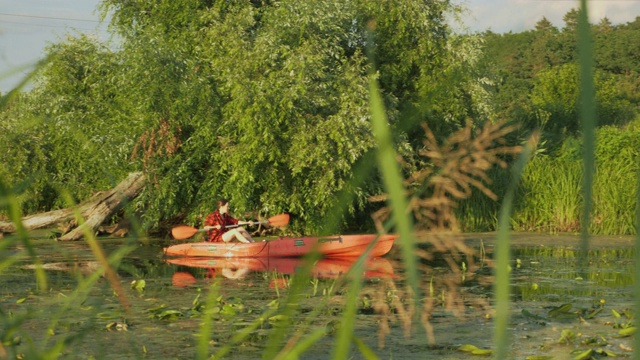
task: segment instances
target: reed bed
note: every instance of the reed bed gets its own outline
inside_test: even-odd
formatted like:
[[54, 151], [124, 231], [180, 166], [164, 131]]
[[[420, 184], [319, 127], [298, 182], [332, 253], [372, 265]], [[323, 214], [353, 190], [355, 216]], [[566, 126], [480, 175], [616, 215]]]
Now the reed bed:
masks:
[[[562, 233], [580, 233], [584, 206], [584, 192], [581, 185], [584, 180], [584, 165], [582, 160], [570, 154], [558, 156], [537, 155], [533, 157], [524, 170], [514, 200], [514, 209], [510, 221], [513, 231], [529, 231], [555, 234]], [[637, 174], [640, 169], [634, 154], [623, 154], [633, 149], [632, 144], [623, 144], [607, 152], [621, 151], [616, 156], [608, 156], [601, 151], [596, 154], [592, 190], [592, 208], [588, 231], [595, 235], [631, 235], [637, 232], [634, 224]], [[500, 203], [479, 194], [475, 194], [467, 200], [462, 202], [456, 212], [459, 216], [463, 231], [470, 232], [495, 231]], [[611, 147], [610, 143], [620, 132], [598, 131], [598, 147]], [[506, 189], [508, 185], [505, 180], [509, 178], [502, 172], [492, 172], [493, 189]], [[628, 137], [639, 136], [637, 132], [629, 132]]]
[[520, 201], [514, 211], [512, 223], [515, 231], [571, 232], [579, 231], [579, 217], [581, 213], [582, 199], [580, 188], [582, 179], [582, 168], [580, 162], [569, 161], [565, 162], [554, 158], [543, 157], [534, 159], [523, 173], [519, 197]]

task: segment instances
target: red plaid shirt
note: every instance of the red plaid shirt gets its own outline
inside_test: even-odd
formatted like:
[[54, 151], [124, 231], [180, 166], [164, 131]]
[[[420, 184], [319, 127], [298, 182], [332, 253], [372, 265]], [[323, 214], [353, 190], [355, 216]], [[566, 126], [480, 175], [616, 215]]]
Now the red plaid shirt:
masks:
[[224, 214], [220, 214], [219, 209], [208, 215], [204, 222], [204, 226], [212, 226], [221, 225], [221, 229], [213, 229], [207, 231], [207, 241], [212, 242], [222, 242], [222, 234], [227, 231], [226, 226], [229, 225], [234, 225], [238, 224], [238, 220], [232, 217], [226, 213]]

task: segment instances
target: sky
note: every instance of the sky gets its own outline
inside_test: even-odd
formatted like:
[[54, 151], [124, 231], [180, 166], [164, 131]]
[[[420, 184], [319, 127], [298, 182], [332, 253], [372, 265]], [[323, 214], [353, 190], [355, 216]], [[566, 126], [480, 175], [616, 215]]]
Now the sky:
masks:
[[[66, 35], [80, 32], [95, 36], [98, 40], [105, 41], [109, 38], [106, 24], [99, 23], [99, 13], [97, 9], [100, 0], [0, 0], [0, 93], [5, 93], [10, 90], [24, 77], [29, 67], [42, 57], [47, 44], [61, 41]], [[489, 30], [498, 33], [502, 33], [511, 31], [515, 33], [533, 29], [536, 23], [544, 17], [561, 29], [564, 24], [562, 18], [570, 9], [579, 7], [581, 1], [575, 0], [452, 0], [467, 7], [470, 11], [464, 18], [464, 24], [471, 32]], [[640, 13], [640, 0], [588, 0], [588, 9], [591, 23], [597, 23], [606, 16], [614, 24], [621, 24], [633, 21]]]

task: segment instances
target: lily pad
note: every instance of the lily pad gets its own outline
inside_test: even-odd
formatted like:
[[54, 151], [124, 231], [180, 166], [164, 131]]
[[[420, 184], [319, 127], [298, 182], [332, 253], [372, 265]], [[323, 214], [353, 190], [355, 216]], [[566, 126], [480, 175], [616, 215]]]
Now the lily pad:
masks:
[[619, 337], [628, 337], [634, 335], [637, 330], [637, 328], [632, 326], [633, 327], [628, 327], [620, 330], [619, 333]]
[[470, 354], [482, 356], [488, 356], [494, 353], [493, 352], [493, 351], [489, 349], [481, 349], [476, 346], [469, 344], [464, 344], [459, 347], [458, 350], [470, 353]]

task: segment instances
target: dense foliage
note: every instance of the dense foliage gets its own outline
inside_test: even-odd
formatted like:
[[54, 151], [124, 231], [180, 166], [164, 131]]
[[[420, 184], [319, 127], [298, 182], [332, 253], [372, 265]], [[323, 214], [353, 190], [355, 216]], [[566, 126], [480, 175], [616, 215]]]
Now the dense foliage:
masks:
[[[421, 141], [412, 126], [426, 119], [444, 132], [456, 129], [469, 117], [486, 119], [483, 91], [469, 70], [479, 54], [475, 38], [455, 37], [450, 30], [445, 17], [459, 10], [447, 1], [283, 1], [206, 1], [140, 2], [105, 0], [101, 6], [112, 14], [112, 27], [120, 41], [116, 52], [81, 36], [50, 48], [57, 57], [44, 68], [37, 88], [27, 96], [32, 103], [27, 113], [38, 121], [38, 131], [54, 135], [38, 148], [51, 157], [42, 186], [31, 186], [23, 206], [32, 210], [58, 206], [57, 200], [37, 199], [45, 192], [53, 199], [56, 193], [43, 187], [66, 184], [77, 199], [87, 195], [79, 187], [105, 188], [105, 171], [117, 179], [132, 168], [142, 168], [149, 176], [149, 185], [136, 202], [151, 227], [183, 220], [197, 225], [219, 197], [230, 198], [238, 215], [252, 209], [264, 216], [289, 211], [305, 231], [319, 231], [339, 192], [355, 194], [343, 224], [368, 222], [369, 196], [382, 192], [376, 173], [371, 173], [367, 182], [352, 186], [353, 168], [374, 146], [369, 120], [367, 78], [373, 59], [392, 126], [397, 129], [399, 149], [409, 157]], [[366, 54], [368, 48], [376, 50], [370, 59]]]
[[[565, 138], [579, 136], [578, 93], [577, 47], [575, 30], [577, 11], [573, 10], [565, 15], [565, 27], [559, 30], [546, 19], [539, 21], [533, 30], [517, 33], [496, 34], [489, 31], [482, 36], [485, 41], [485, 51], [480, 62], [481, 74], [492, 80], [494, 85], [490, 87], [496, 117], [521, 124], [524, 134], [535, 128], [543, 130], [543, 149], [551, 151], [559, 149]], [[615, 125], [622, 128], [637, 118], [639, 101], [637, 91], [640, 86], [640, 64], [637, 60], [638, 52], [633, 50], [639, 45], [631, 39], [633, 33], [637, 34], [640, 23], [640, 17], [633, 22], [614, 26], [605, 18], [597, 25], [592, 26], [595, 56], [595, 68], [596, 105], [598, 125]]]
[[[448, 22], [459, 9], [448, 1], [386, 0], [241, 1], [192, 0], [145, 2], [104, 0], [101, 9], [110, 16], [115, 43], [105, 45], [85, 36], [75, 36], [48, 48], [49, 60], [39, 72], [34, 90], [4, 99], [0, 125], [0, 176], [20, 194], [24, 213], [31, 213], [66, 206], [59, 195], [63, 189], [79, 201], [122, 180], [129, 171], [144, 170], [150, 182], [134, 205], [149, 229], [159, 229], [182, 221], [198, 226], [220, 196], [231, 199], [235, 216], [268, 216], [285, 211], [293, 214], [293, 230], [320, 233], [340, 194], [351, 194], [341, 223], [343, 231], [371, 227], [370, 214], [381, 206], [368, 200], [383, 191], [377, 172], [367, 170], [353, 183], [355, 169], [363, 168], [375, 146], [370, 123], [367, 75], [371, 69], [376, 72], [399, 153], [404, 156], [407, 175], [433, 165], [419, 156], [425, 135], [420, 123], [424, 121], [440, 141], [469, 123], [476, 130], [486, 122], [499, 120], [519, 126], [519, 132], [507, 138], [512, 145], [518, 145], [536, 128], [543, 132], [537, 153], [553, 163], [562, 159], [579, 137], [576, 11], [567, 12], [564, 29], [557, 29], [544, 18], [533, 30], [517, 33], [452, 34]], [[640, 20], [616, 26], [605, 19], [592, 27], [595, 52], [596, 109], [600, 124], [612, 126], [599, 133], [599, 141], [605, 142], [637, 124], [640, 81], [637, 42]], [[462, 230], [493, 230], [498, 203], [477, 193], [460, 206]], [[495, 171], [492, 188], [500, 198], [505, 172]]]
[[[583, 177], [581, 133], [579, 115], [579, 85], [578, 58], [575, 30], [577, 13], [574, 9], [565, 15], [565, 27], [559, 30], [545, 19], [538, 22], [533, 30], [517, 33], [496, 34], [491, 32], [484, 33], [485, 47], [479, 66], [481, 75], [493, 80], [487, 88], [490, 93], [495, 117], [521, 125], [520, 140], [534, 129], [541, 129], [542, 135], [536, 156], [523, 173], [523, 182], [512, 221], [513, 229], [529, 231], [579, 232], [584, 203], [581, 189]], [[637, 232], [632, 222], [636, 209], [635, 198], [637, 175], [640, 170], [638, 147], [639, 102], [640, 70], [635, 49], [639, 43], [630, 39], [640, 30], [640, 17], [629, 24], [613, 25], [605, 18], [591, 28], [594, 45], [595, 68], [594, 75], [597, 124], [596, 165], [590, 232], [602, 234], [631, 234]], [[494, 230], [499, 205], [476, 195], [472, 200], [462, 205], [459, 212], [469, 230]], [[494, 177], [496, 189], [504, 188], [509, 178], [507, 172], [497, 171]]]

